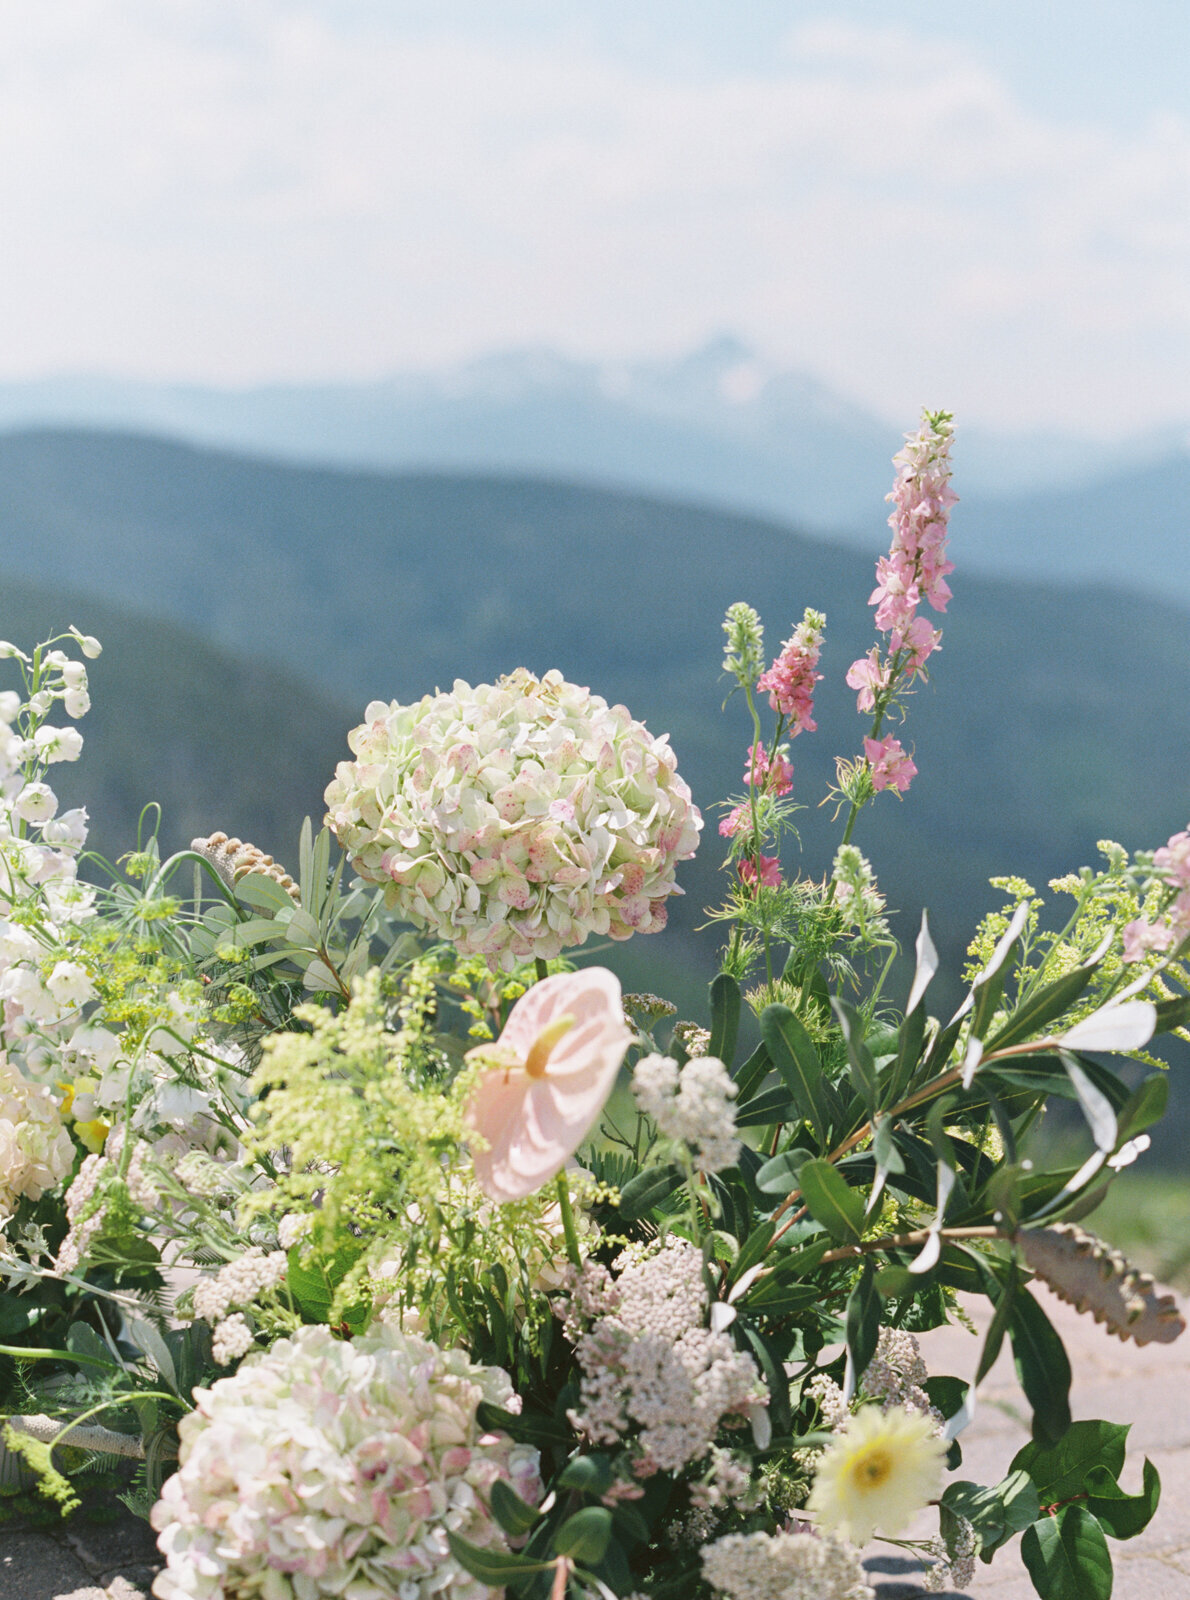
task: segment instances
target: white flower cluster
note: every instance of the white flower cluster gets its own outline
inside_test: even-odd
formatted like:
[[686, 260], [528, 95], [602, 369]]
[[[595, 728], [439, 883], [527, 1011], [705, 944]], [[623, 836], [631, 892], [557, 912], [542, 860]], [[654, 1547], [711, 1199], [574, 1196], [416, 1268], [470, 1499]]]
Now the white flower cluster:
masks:
[[859, 1553], [848, 1544], [810, 1532], [785, 1532], [769, 1535], [759, 1532], [750, 1534], [730, 1534], [702, 1550], [703, 1573], [711, 1587], [735, 1600], [873, 1600], [875, 1591], [866, 1583]]
[[29, 678], [30, 659], [10, 643], [0, 641], [0, 658], [23, 662], [27, 682], [38, 685], [26, 700], [15, 690], [0, 691], [0, 1003], [3, 1009], [0, 1043], [26, 1076], [39, 1080], [59, 1078], [61, 1056], [80, 1020], [79, 1011], [96, 993], [86, 967], [69, 953], [68, 944], [77, 926], [92, 917], [94, 892], [77, 882], [75, 859], [86, 838], [87, 818], [81, 807], [58, 816], [58, 800], [44, 776], [51, 763], [77, 760], [84, 741], [75, 728], [49, 726], [44, 720], [60, 700], [70, 716], [81, 716], [88, 708], [85, 667], [54, 649], [42, 656], [35, 677]]
[[686, 1240], [675, 1240], [649, 1256], [626, 1252], [616, 1260], [617, 1277], [598, 1264], [588, 1262], [575, 1280], [568, 1300], [561, 1307], [582, 1373], [580, 1408], [571, 1414], [572, 1423], [598, 1444], [629, 1442], [632, 1472], [640, 1479], [660, 1471], [677, 1473], [710, 1455], [721, 1426], [733, 1419], [759, 1416], [769, 1399], [752, 1357], [737, 1350], [727, 1333], [712, 1333], [704, 1326], [709, 1302], [702, 1275], [702, 1254]]
[[851, 845], [841, 845], [836, 853], [832, 878], [835, 904], [842, 914], [845, 926], [854, 926], [863, 934], [879, 936], [888, 931], [884, 915], [886, 901], [877, 888], [872, 866], [858, 849]]
[[537, 1451], [481, 1429], [475, 1415], [481, 1400], [507, 1407], [513, 1391], [503, 1371], [472, 1365], [464, 1354], [383, 1326], [351, 1341], [337, 1340], [325, 1326], [304, 1328], [209, 1388], [195, 1390], [196, 1409], [181, 1424], [180, 1470], [166, 1484], [151, 1519], [167, 1564], [152, 1586], [158, 1600], [222, 1600], [226, 1595], [259, 1596], [267, 1600], [321, 1600], [321, 1596], [398, 1597], [402, 1600], [485, 1600], [491, 1591], [459, 1567], [448, 1550], [447, 1529], [482, 1547], [506, 1548], [485, 1504], [493, 1481], [504, 1478], [530, 1504], [541, 1498]]
[[277, 1288], [285, 1279], [288, 1268], [288, 1256], [283, 1250], [266, 1254], [257, 1246], [252, 1246], [241, 1255], [225, 1265], [215, 1275], [202, 1279], [193, 1290], [194, 1317], [204, 1319], [213, 1327], [223, 1319], [233, 1307], [247, 1306], [261, 1294]]
[[924, 1387], [929, 1375], [916, 1338], [906, 1331], [882, 1327], [879, 1332], [876, 1352], [863, 1375], [860, 1386], [864, 1395], [880, 1402], [885, 1413], [895, 1406], [929, 1416], [941, 1431], [945, 1425], [945, 1419], [931, 1403]]
[[[881, 1326], [875, 1353], [858, 1383], [855, 1403], [879, 1401], [883, 1413], [897, 1407], [929, 1417], [940, 1435], [945, 1429], [945, 1418], [932, 1404], [924, 1387], [929, 1375], [916, 1338], [906, 1331]], [[833, 1431], [843, 1430], [851, 1418], [852, 1410], [844, 1400], [841, 1388], [824, 1372], [812, 1377], [806, 1389], [818, 1403], [823, 1426]]]
[[698, 1149], [692, 1160], [695, 1168], [703, 1173], [715, 1173], [735, 1165], [742, 1145], [735, 1132], [734, 1098], [738, 1090], [722, 1060], [706, 1055], [693, 1056], [679, 1069], [673, 1058], [652, 1053], [642, 1058], [633, 1070], [632, 1089], [640, 1110], [653, 1118], [662, 1135]]
[[973, 1526], [967, 1519], [955, 1516], [957, 1528], [947, 1541], [940, 1539], [928, 1542], [924, 1551], [935, 1558], [922, 1577], [922, 1587], [926, 1592], [959, 1591], [965, 1590], [974, 1578], [978, 1543]]
[[356, 760], [340, 763], [326, 796], [328, 822], [364, 879], [385, 885], [387, 901], [402, 916], [507, 969], [528, 958], [554, 956], [594, 935], [619, 939], [664, 927], [677, 862], [694, 855], [702, 823], [665, 737], [654, 737], [621, 706], [614, 707], [552, 671], [540, 680], [521, 668], [490, 686], [456, 682], [452, 692], [428, 696], [414, 706], [373, 702], [348, 740]]
[[59, 1249], [54, 1268], [59, 1273], [74, 1272], [85, 1257], [92, 1242], [103, 1232], [109, 1203], [114, 1198], [123, 1214], [134, 1209], [142, 1214], [155, 1212], [161, 1204], [161, 1196], [146, 1168], [150, 1154], [149, 1147], [142, 1141], [137, 1141], [122, 1176], [120, 1170], [126, 1133], [122, 1126], [112, 1131], [106, 1140], [103, 1154], [91, 1154], [85, 1158], [66, 1195], [65, 1206], [69, 1229]]
[[21, 1196], [36, 1200], [67, 1176], [74, 1159], [74, 1145], [62, 1121], [58, 1106], [47, 1087], [30, 1083], [10, 1065], [0, 1051], [0, 1227], [14, 1211]]

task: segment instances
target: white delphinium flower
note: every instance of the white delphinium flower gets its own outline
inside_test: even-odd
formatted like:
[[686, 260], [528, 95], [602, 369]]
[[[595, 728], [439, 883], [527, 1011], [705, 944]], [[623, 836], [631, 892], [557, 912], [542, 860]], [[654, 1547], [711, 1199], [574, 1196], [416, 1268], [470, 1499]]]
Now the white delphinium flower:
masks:
[[312, 1600], [343, 1595], [400, 1596], [402, 1600], [483, 1600], [491, 1591], [457, 1565], [446, 1542], [448, 1528], [475, 1545], [504, 1551], [505, 1539], [485, 1507], [493, 1482], [502, 1478], [532, 1505], [541, 1494], [537, 1451], [482, 1429], [475, 1414], [481, 1401], [505, 1408], [514, 1395], [506, 1373], [471, 1364], [465, 1355], [384, 1325], [348, 1342], [319, 1326], [304, 1328], [226, 1378], [195, 1391], [196, 1410], [181, 1421], [180, 1470], [168, 1480], [150, 1518], [168, 1565], [152, 1585], [158, 1600], [210, 1600], [221, 1594], [259, 1594], [271, 1600]]
[[372, 702], [348, 741], [357, 759], [340, 764], [326, 794], [327, 820], [363, 878], [385, 886], [387, 902], [404, 917], [507, 969], [527, 959], [551, 957], [593, 935], [618, 939], [664, 927], [677, 863], [694, 855], [702, 822], [665, 737], [655, 737], [626, 710], [565, 681], [555, 670], [538, 679], [521, 668], [493, 685], [455, 684], [452, 692], [427, 697], [413, 706]]
[[58, 961], [46, 979], [44, 984], [59, 1005], [66, 1010], [74, 1010], [96, 997], [96, 990], [89, 973], [80, 963], [71, 961]]
[[29, 782], [18, 794], [14, 804], [14, 808], [18, 816], [28, 823], [39, 824], [48, 820], [56, 813], [58, 801], [53, 791], [47, 784], [40, 782]]
[[77, 719], [87, 714], [90, 709], [91, 703], [88, 691], [83, 688], [67, 688], [63, 694], [62, 699], [63, 708], [71, 718]]
[[83, 738], [77, 729], [43, 726], [34, 733], [33, 741], [38, 758], [49, 764], [61, 762], [72, 762], [78, 759], [83, 746]]
[[734, 1098], [738, 1090], [723, 1062], [713, 1056], [692, 1056], [680, 1070], [671, 1058], [654, 1054], [643, 1057], [634, 1069], [632, 1087], [639, 1108], [654, 1119], [661, 1134], [698, 1149], [692, 1160], [696, 1170], [712, 1174], [732, 1166], [738, 1158], [741, 1144], [735, 1132]]
[[859, 1552], [845, 1543], [806, 1532], [767, 1534], [728, 1534], [702, 1550], [703, 1573], [710, 1586], [734, 1600], [873, 1600], [874, 1591], [865, 1581]]
[[75, 638], [83, 655], [90, 659], [98, 658], [102, 652], [102, 646], [99, 640], [93, 636], [84, 634], [72, 624], [67, 631]]

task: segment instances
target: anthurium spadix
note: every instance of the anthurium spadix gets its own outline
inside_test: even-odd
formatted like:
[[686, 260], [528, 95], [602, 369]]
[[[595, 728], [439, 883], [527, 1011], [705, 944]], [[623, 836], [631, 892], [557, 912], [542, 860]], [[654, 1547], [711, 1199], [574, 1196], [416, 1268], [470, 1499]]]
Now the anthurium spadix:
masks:
[[526, 1197], [555, 1177], [590, 1132], [605, 1105], [633, 1036], [624, 1019], [619, 980], [606, 968], [592, 968], [542, 979], [517, 1001], [498, 1040], [469, 1051], [468, 1058], [482, 1066], [466, 1108], [467, 1124], [478, 1136], [471, 1152], [479, 1186], [494, 1200], [508, 1201]]

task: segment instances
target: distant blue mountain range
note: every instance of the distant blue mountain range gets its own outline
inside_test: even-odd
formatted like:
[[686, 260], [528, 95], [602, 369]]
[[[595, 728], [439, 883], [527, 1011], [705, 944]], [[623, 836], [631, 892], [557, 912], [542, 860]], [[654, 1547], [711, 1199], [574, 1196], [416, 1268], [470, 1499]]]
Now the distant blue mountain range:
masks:
[[[678, 361], [618, 365], [583, 363], [544, 349], [489, 356], [441, 373], [404, 375], [373, 383], [265, 386], [235, 390], [76, 377], [0, 385], [0, 430], [45, 425], [149, 432], [286, 461], [390, 470], [428, 470], [545, 478], [659, 495], [777, 518], [787, 524], [824, 530], [837, 542], [872, 548], [901, 431], [842, 399], [809, 376], [776, 368], [736, 339], [724, 337]], [[1102, 443], [1037, 433], [1001, 436], [963, 427], [959, 417], [955, 481], [965, 504], [956, 525], [956, 556], [986, 571], [1100, 580], [1190, 601], [1190, 540], [1184, 509], [1190, 484], [1190, 456], [1178, 431]]]

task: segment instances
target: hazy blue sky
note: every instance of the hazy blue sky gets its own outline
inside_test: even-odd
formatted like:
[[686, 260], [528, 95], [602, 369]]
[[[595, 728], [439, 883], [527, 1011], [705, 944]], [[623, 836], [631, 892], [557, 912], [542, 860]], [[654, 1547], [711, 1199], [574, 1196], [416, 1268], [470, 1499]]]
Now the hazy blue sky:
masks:
[[1190, 9], [1183, 0], [958, 0], [950, 6], [847, 0], [8, 0], [0, 14], [0, 377], [87, 370], [223, 382], [368, 376], [530, 342], [610, 358], [676, 353], [720, 330], [734, 330], [892, 419], [911, 419], [920, 403], [949, 403], [970, 421], [1106, 432], [1190, 420], [1190, 117]]

